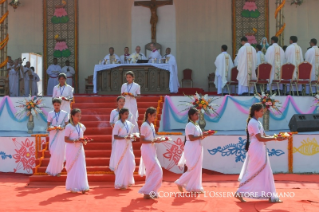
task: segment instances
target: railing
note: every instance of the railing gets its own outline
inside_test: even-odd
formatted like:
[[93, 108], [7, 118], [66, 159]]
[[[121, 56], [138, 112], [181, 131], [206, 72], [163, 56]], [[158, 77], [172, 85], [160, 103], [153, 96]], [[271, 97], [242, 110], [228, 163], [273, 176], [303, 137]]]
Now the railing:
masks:
[[[38, 169], [41, 165], [44, 158], [45, 151], [49, 148], [48, 147], [49, 142], [47, 141], [45, 141], [45, 148], [42, 148], [42, 143], [41, 138], [45, 137], [45, 140], [47, 136], [48, 138], [48, 134], [35, 134], [30, 136], [35, 137], [35, 158], [38, 159], [40, 158], [39, 163], [39, 164], [35, 166], [34, 173], [32, 174], [36, 174], [38, 173]], [[41, 155], [42, 156], [38, 155], [38, 153], [41, 149]]]

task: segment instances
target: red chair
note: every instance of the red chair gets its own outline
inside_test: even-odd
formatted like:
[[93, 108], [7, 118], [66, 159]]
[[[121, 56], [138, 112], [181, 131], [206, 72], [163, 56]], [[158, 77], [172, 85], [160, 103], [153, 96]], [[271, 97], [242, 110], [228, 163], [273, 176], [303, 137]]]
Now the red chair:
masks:
[[[265, 90], [264, 87], [265, 85], [269, 84], [271, 75], [272, 67], [272, 65], [268, 63], [263, 63], [258, 66], [257, 73], [257, 82], [256, 84], [260, 85], [261, 92], [263, 92]], [[256, 88], [256, 92], [257, 94], [257, 90]]]
[[[310, 87], [310, 93], [312, 94], [311, 76], [312, 66], [313, 65], [308, 62], [303, 62], [298, 66], [297, 79], [292, 81], [295, 84], [297, 92], [298, 97], [299, 96], [298, 85], [309, 85]], [[305, 91], [304, 88], [302, 92], [305, 94]]]
[[226, 83], [227, 88], [230, 96], [230, 94], [231, 94], [229, 86], [232, 85], [234, 85], [238, 87], [238, 82], [237, 78], [238, 72], [237, 66], [231, 69], [231, 75], [230, 77], [231, 81]]
[[[288, 84], [290, 85], [290, 90], [289, 92], [291, 96], [292, 92], [291, 93], [292, 86], [292, 82], [295, 66], [293, 64], [289, 63], [288, 63], [286, 64], [285, 64], [281, 67], [280, 76], [278, 80], [276, 80], [274, 79], [270, 85], [271, 88], [272, 86], [273, 84], [277, 84], [278, 90], [279, 95], [280, 95], [279, 86], [281, 84], [283, 84], [287, 86]], [[285, 93], [287, 93], [287, 87], [286, 88]], [[271, 90], [273, 89], [269, 89]]]
[[191, 81], [191, 87], [193, 88], [192, 72], [192, 71], [191, 69], [187, 69], [183, 70], [183, 77], [181, 85], [182, 83], [182, 88], [183, 86], [183, 82], [186, 81]]

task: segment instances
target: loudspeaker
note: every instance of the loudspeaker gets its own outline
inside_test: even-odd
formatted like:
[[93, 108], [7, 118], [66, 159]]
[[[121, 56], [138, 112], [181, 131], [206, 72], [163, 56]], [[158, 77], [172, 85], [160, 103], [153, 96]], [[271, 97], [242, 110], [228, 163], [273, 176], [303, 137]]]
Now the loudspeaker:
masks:
[[294, 115], [293, 115], [289, 123], [289, 128], [291, 132], [304, 132], [315, 131], [319, 131], [319, 114], [296, 114]]

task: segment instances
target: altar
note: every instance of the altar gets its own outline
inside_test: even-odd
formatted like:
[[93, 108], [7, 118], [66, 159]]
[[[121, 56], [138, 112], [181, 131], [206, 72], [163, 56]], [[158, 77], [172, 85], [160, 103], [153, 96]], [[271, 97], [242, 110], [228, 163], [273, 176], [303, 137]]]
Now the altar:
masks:
[[147, 63], [145, 64], [117, 64], [95, 65], [94, 69], [93, 82], [94, 88], [93, 92], [100, 94], [106, 94], [110, 95], [115, 94], [120, 94], [122, 84], [126, 83], [125, 74], [128, 71], [133, 71], [135, 75], [135, 82], [141, 86], [141, 94], [161, 94], [178, 93], [178, 87], [173, 85], [178, 81], [178, 77], [173, 65], [167, 64]]

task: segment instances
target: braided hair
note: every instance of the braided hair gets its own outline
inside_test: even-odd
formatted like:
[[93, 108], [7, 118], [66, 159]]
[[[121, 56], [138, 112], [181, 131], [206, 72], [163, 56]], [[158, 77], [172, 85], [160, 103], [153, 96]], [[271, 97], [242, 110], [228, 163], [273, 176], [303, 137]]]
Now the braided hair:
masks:
[[156, 109], [154, 107], [151, 107], [147, 108], [147, 109], [144, 115], [144, 122], [146, 122], [148, 117], [148, 114], [152, 115], [152, 114], [156, 113]]
[[256, 111], [261, 111], [259, 110], [263, 109], [263, 105], [260, 103], [256, 103], [254, 104], [250, 107], [250, 109], [249, 116], [247, 120], [247, 124], [246, 129], [247, 139], [245, 147], [245, 150], [248, 151], [250, 143], [250, 138], [248, 129], [248, 125], [250, 121], [254, 116]]

